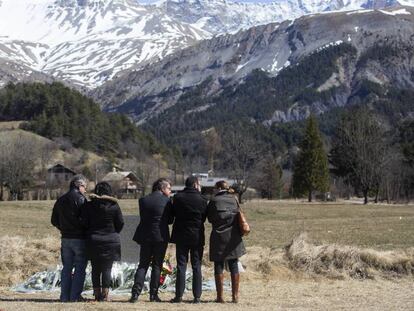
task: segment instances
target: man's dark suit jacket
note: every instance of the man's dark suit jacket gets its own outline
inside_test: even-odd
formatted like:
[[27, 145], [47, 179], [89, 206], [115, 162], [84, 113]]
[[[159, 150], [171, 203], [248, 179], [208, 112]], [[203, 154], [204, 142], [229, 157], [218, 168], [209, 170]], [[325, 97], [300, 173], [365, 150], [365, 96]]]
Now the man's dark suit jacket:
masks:
[[175, 218], [172, 231], [171, 242], [177, 244], [189, 246], [203, 246], [205, 242], [204, 223], [206, 219], [207, 209], [207, 200], [202, 196], [200, 192], [193, 188], [186, 188], [179, 192], [174, 197], [171, 212], [172, 216]]
[[155, 191], [139, 200], [139, 204], [140, 222], [132, 239], [139, 244], [159, 242], [163, 242], [168, 243], [170, 237], [168, 224], [170, 220], [170, 199], [164, 195], [159, 191]]

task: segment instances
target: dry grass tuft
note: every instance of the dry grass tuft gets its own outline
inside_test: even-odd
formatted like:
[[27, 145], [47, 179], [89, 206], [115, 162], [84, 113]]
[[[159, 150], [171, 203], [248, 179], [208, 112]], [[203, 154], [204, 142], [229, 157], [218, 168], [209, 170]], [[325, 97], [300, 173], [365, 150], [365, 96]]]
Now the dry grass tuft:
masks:
[[54, 237], [48, 237], [40, 239], [33, 239], [16, 236], [12, 237], [8, 236], [4, 236], [0, 238], [0, 286], [10, 286], [23, 281], [28, 277], [35, 273], [46, 269], [57, 264], [59, 262], [60, 250], [60, 240]]
[[289, 268], [286, 261], [283, 257], [283, 252], [279, 249], [273, 249], [256, 246], [254, 247], [248, 247], [246, 255], [241, 258], [242, 265], [245, 269], [245, 273], [243, 275], [243, 279], [248, 279], [252, 280], [257, 279], [265, 280], [276, 279], [283, 279], [287, 280], [291, 279], [295, 277], [295, 273], [291, 270]]
[[316, 245], [308, 240], [307, 234], [301, 234], [295, 238], [285, 249], [285, 256], [291, 269], [304, 272], [310, 275], [320, 275], [328, 278], [339, 279], [353, 278], [360, 279], [372, 279], [378, 277], [385, 277], [383, 278], [410, 276], [414, 276], [414, 249], [410, 249], [403, 251], [378, 251], [371, 249], [360, 249], [356, 247], [331, 244]]

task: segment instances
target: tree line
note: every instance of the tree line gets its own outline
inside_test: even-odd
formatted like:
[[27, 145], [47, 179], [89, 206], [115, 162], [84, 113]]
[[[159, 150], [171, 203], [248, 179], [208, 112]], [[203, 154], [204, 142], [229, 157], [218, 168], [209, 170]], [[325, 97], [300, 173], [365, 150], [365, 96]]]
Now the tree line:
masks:
[[[39, 184], [38, 181], [45, 181], [48, 165], [55, 164], [51, 158], [56, 151], [57, 146], [64, 151], [74, 153], [77, 148], [75, 159], [69, 157], [65, 160], [70, 167], [85, 174], [88, 178], [95, 179], [97, 170], [108, 172], [112, 166], [122, 159], [134, 158], [141, 163], [149, 161], [154, 154], [167, 159], [175, 156], [171, 150], [160, 143], [149, 133], [138, 128], [125, 115], [114, 113], [106, 113], [101, 111], [100, 107], [89, 98], [59, 83], [44, 84], [40, 83], [22, 83], [14, 84], [10, 83], [0, 90], [0, 121], [23, 121], [20, 126], [24, 130], [30, 131], [54, 141], [46, 144], [39, 138], [24, 133], [6, 132], [0, 133], [0, 199], [3, 198], [4, 184], [14, 200], [22, 197], [24, 190]], [[92, 167], [85, 166], [88, 156], [86, 151], [92, 151], [108, 160], [98, 162]], [[145, 170], [145, 165], [138, 165], [141, 170]], [[135, 173], [140, 176], [139, 171]]]
[[101, 111], [100, 107], [89, 98], [76, 91], [69, 88], [60, 83], [55, 82], [50, 84], [36, 83], [27, 83], [9, 84], [0, 91], [0, 121], [21, 120], [27, 121], [21, 126], [25, 129], [51, 139], [62, 138], [69, 141], [73, 146], [106, 155], [122, 156], [122, 145], [128, 142], [138, 144], [145, 152], [152, 153], [161, 152], [163, 147], [150, 134], [139, 129], [125, 115], [113, 113], [108, 114]]
[[368, 107], [355, 107], [343, 115], [335, 130], [330, 151], [325, 152], [315, 116], [310, 117], [307, 122], [304, 138], [299, 146], [299, 154], [295, 162], [292, 185], [294, 196], [302, 196], [306, 194], [311, 202], [313, 191], [327, 192], [331, 189], [332, 180], [340, 179], [350, 187], [348, 195], [352, 193], [363, 195], [365, 205], [371, 195], [377, 203], [380, 198], [388, 202], [412, 198], [414, 186], [414, 119], [408, 119], [402, 122], [397, 132], [390, 131], [385, 125], [380, 117], [367, 108]]

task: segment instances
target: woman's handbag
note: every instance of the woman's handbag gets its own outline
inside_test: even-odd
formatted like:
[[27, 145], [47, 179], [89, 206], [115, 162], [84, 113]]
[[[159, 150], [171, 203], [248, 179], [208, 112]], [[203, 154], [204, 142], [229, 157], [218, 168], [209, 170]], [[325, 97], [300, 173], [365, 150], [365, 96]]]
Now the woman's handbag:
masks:
[[236, 200], [237, 204], [239, 208], [239, 211], [237, 215], [237, 218], [240, 230], [242, 236], [247, 236], [250, 232], [250, 227], [242, 210], [237, 200], [236, 198]]

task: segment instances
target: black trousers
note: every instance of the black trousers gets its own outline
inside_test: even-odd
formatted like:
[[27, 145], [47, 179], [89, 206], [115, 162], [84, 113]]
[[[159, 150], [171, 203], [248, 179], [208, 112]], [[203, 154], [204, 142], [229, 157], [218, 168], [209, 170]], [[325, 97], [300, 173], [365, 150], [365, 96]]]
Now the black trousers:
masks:
[[184, 245], [176, 244], [177, 275], [176, 282], [176, 291], [175, 293], [176, 297], [182, 297], [185, 289], [185, 285], [186, 277], [185, 277], [188, 260], [189, 253], [193, 272], [192, 286], [192, 290], [194, 298], [200, 298], [202, 291], [202, 278], [201, 265], [203, 254], [203, 246], [188, 246]]
[[109, 288], [111, 283], [111, 271], [113, 263], [113, 261], [93, 260], [91, 260], [92, 272], [91, 271], [92, 276], [92, 280], [93, 288]]
[[140, 251], [140, 256], [139, 263], [134, 279], [134, 284], [132, 288], [132, 294], [140, 294], [143, 288], [146, 273], [151, 263], [151, 269], [150, 291], [150, 295], [158, 294], [158, 289], [160, 282], [160, 277], [162, 266], [166, 251], [168, 243], [162, 242], [156, 242], [154, 243], [149, 243], [141, 244]]

